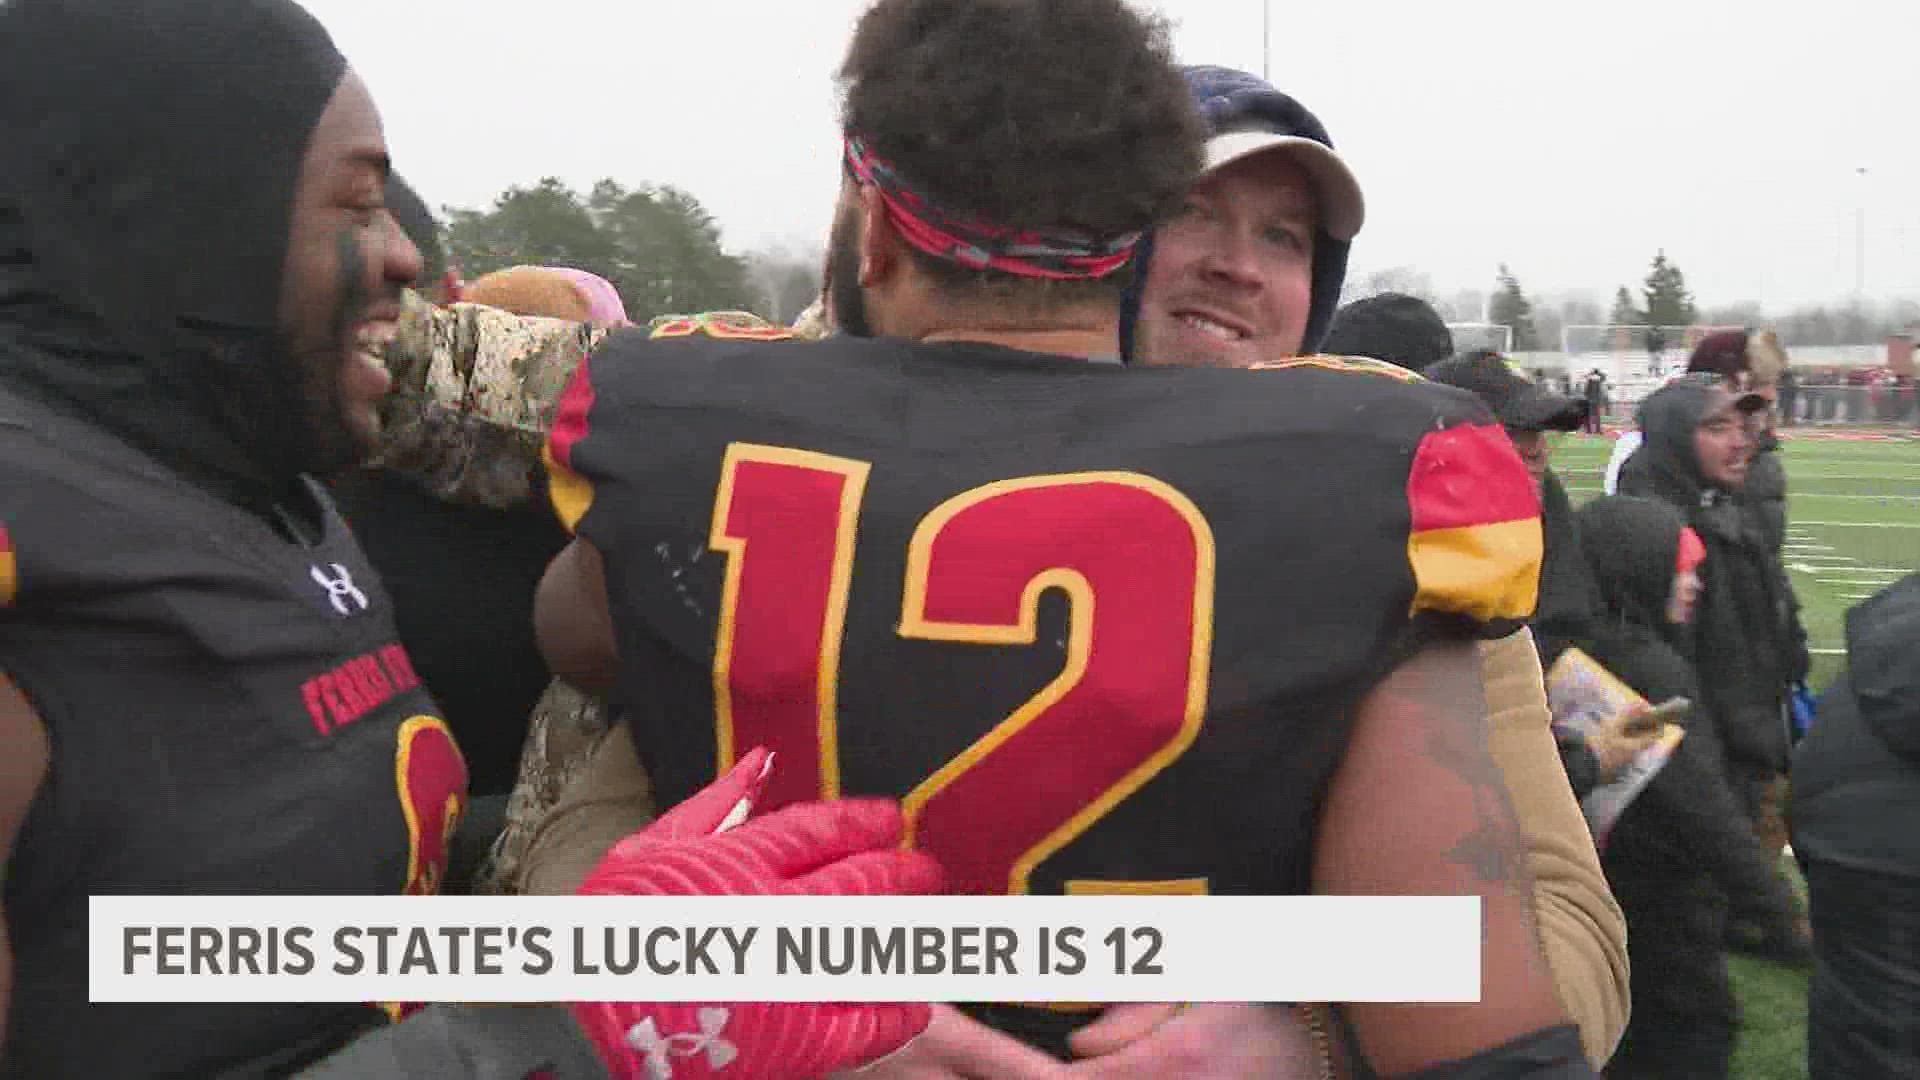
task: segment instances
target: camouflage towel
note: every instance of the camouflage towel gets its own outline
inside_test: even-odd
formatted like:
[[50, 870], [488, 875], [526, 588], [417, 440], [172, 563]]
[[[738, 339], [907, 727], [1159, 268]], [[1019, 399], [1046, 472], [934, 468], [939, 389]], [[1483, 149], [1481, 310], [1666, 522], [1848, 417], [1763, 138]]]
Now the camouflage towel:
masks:
[[601, 341], [620, 327], [523, 316], [470, 303], [440, 307], [411, 292], [406, 296], [400, 331], [382, 357], [394, 381], [394, 390], [382, 407], [383, 435], [370, 465], [407, 472], [427, 482], [431, 491], [446, 501], [507, 508], [524, 504], [536, 489], [543, 468], [541, 453], [559, 397], [576, 367]]
[[[443, 500], [502, 508], [523, 505], [538, 488], [544, 444], [559, 397], [575, 369], [603, 339], [623, 328], [520, 315], [470, 303], [439, 307], [412, 293], [406, 297], [400, 332], [382, 356], [395, 388], [382, 410], [383, 438], [371, 465], [408, 472], [420, 478]], [[474, 887], [479, 893], [506, 893], [518, 890], [524, 856], [541, 823], [611, 730], [604, 702], [555, 680], [535, 708], [504, 827]], [[643, 332], [659, 338], [703, 334], [776, 340], [802, 336], [744, 311], [656, 317]]]
[[507, 805], [505, 824], [473, 886], [475, 894], [511, 895], [521, 891], [522, 862], [537, 831], [558, 800], [612, 731], [604, 699], [584, 693], [555, 679], [534, 708], [516, 782]]

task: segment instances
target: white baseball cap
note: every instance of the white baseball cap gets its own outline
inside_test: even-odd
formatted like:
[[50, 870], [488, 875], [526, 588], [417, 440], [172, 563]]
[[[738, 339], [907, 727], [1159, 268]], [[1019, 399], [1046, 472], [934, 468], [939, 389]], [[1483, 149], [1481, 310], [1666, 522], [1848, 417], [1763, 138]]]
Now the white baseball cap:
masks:
[[1359, 185], [1350, 168], [1331, 147], [1310, 138], [1278, 133], [1261, 121], [1251, 119], [1228, 126], [1208, 139], [1205, 151], [1205, 170], [1211, 172], [1256, 154], [1282, 150], [1293, 156], [1306, 171], [1316, 191], [1322, 228], [1338, 241], [1352, 242], [1364, 223], [1364, 199]]

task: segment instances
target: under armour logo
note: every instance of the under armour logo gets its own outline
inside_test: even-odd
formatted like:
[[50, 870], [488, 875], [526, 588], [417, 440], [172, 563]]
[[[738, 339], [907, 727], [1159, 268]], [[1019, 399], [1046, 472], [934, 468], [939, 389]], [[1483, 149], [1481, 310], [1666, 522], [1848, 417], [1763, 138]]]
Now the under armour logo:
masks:
[[647, 1080], [673, 1080], [672, 1058], [689, 1058], [703, 1053], [710, 1069], [717, 1071], [726, 1067], [738, 1056], [738, 1049], [720, 1036], [731, 1016], [727, 1008], [707, 1007], [698, 1010], [701, 1032], [661, 1036], [651, 1016], [637, 1023], [627, 1033], [627, 1044], [644, 1056]]
[[330, 565], [334, 573], [331, 578], [318, 566], [310, 566], [311, 578], [326, 591], [330, 602], [335, 611], [342, 616], [352, 614], [349, 601], [363, 611], [369, 608], [369, 601], [365, 593], [355, 585], [347, 569], [336, 562]]

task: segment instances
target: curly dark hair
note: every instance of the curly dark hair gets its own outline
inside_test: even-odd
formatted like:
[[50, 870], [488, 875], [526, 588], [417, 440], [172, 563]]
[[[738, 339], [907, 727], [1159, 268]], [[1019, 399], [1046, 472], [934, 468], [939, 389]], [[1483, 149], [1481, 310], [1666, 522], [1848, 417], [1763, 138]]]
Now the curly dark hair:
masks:
[[[1167, 24], [1118, 0], [879, 0], [861, 18], [839, 74], [845, 131], [857, 134], [917, 189], [948, 210], [1013, 228], [1067, 230], [1108, 238], [1147, 229], [1174, 209], [1201, 170], [1204, 128], [1189, 90], [1174, 63]], [[917, 263], [941, 287], [1061, 303], [1117, 296], [1131, 278], [1126, 269], [1093, 281], [1051, 282], [965, 267], [913, 251]]]

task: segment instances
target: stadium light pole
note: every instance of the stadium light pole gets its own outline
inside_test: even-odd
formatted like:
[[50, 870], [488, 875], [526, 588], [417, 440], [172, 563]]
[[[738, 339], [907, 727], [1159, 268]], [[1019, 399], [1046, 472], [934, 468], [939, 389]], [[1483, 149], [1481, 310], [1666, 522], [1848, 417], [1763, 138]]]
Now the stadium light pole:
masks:
[[1857, 176], [1861, 178], [1856, 195], [1856, 236], [1855, 283], [1854, 296], [1856, 308], [1864, 303], [1864, 286], [1865, 264], [1864, 246], [1866, 235], [1866, 186], [1865, 179], [1869, 173], [1867, 167], [1859, 167], [1855, 170]]
[[1270, 82], [1270, 16], [1271, 0], [1262, 0], [1262, 79]]

